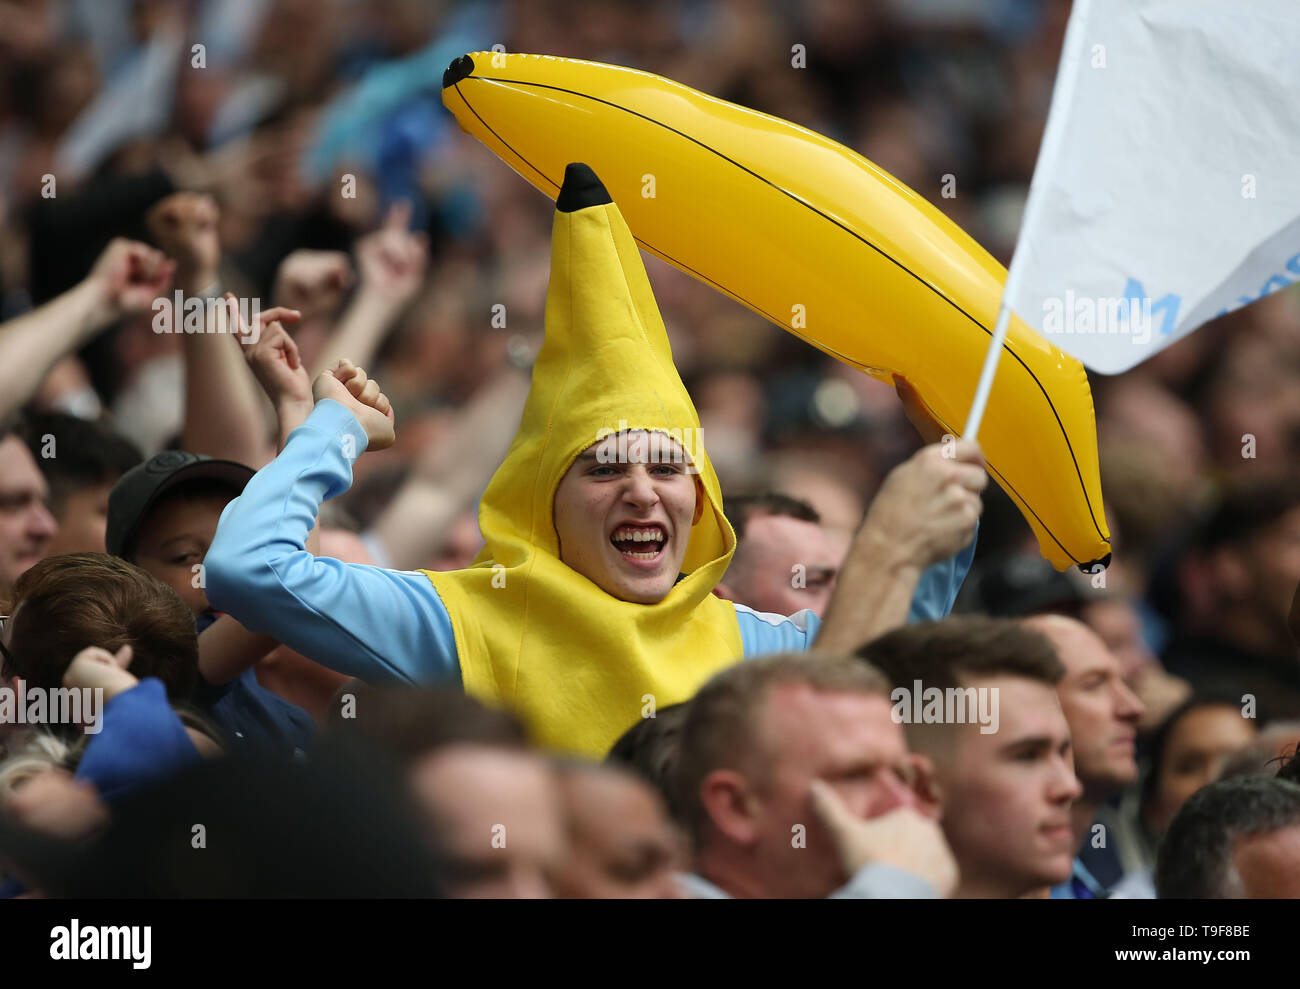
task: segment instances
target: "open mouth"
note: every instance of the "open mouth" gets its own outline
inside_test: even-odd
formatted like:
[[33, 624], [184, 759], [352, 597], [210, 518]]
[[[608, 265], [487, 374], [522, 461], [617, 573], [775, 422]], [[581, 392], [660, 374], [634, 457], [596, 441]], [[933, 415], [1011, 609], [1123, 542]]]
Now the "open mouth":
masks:
[[664, 527], [656, 523], [645, 525], [620, 525], [615, 529], [610, 538], [611, 543], [625, 559], [645, 563], [657, 562], [663, 554], [667, 544], [667, 534]]

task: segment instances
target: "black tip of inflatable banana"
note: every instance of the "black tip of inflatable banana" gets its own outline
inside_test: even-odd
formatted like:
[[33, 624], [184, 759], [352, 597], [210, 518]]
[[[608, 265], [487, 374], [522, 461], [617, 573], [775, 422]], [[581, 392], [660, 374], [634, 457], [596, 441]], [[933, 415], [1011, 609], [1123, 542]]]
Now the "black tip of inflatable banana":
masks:
[[442, 86], [444, 89], [452, 86], [471, 75], [475, 67], [473, 60], [469, 55], [464, 55], [453, 60], [443, 74]]

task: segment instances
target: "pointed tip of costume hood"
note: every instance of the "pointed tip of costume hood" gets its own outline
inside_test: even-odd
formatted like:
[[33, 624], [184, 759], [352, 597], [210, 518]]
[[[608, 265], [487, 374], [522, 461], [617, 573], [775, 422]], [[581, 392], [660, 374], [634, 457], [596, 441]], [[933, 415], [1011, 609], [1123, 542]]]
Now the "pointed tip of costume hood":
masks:
[[574, 162], [567, 165], [562, 186], [556, 202], [556, 207], [559, 212], [570, 213], [586, 208], [605, 205], [612, 202], [612, 198], [601, 181], [587, 164]]

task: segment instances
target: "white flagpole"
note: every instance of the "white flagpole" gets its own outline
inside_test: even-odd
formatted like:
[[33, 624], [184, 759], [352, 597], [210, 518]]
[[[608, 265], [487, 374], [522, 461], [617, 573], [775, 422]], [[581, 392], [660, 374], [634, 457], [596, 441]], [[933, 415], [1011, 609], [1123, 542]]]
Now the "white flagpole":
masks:
[[[1077, 76], [1077, 64], [1086, 40], [1083, 28], [1087, 21], [1092, 0], [1075, 0], [1065, 35], [1053, 98], [1020, 229], [1031, 229], [1030, 222], [1040, 210], [1041, 196], [1034, 195], [1041, 176], [1051, 172], [1059, 153], [1066, 118], [1069, 113]], [[1016, 264], [1025, 249], [1024, 241], [1018, 239], [1002, 294], [992, 337], [963, 434], [963, 439], [976, 440], [987, 405], [1008, 328], [1011, 313], [1010, 302], [1018, 291], [1021, 267]]]
[[976, 440], [990, 393], [1007, 332], [1011, 313], [1008, 301], [1011, 296], [1012, 282], [1013, 275], [1009, 273], [1002, 296], [994, 330], [973, 401], [962, 435], [963, 439]]

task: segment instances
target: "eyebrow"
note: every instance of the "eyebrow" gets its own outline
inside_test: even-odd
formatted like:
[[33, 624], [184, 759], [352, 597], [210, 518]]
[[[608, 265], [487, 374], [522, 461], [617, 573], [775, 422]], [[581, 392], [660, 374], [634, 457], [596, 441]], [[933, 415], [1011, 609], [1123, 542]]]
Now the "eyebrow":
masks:
[[1117, 672], [1114, 667], [1109, 664], [1099, 663], [1100, 664], [1090, 666], [1073, 673], [1072, 679], [1077, 680], [1083, 680], [1096, 675], [1112, 675]]
[[174, 536], [163, 542], [158, 547], [160, 551], [165, 549], [175, 543], [186, 540], [190, 540], [196, 543], [202, 542], [198, 536], [188, 533], [183, 533], [176, 536]]
[[[1002, 747], [1002, 751], [1007, 754], [1013, 754], [1021, 752], [1035, 752], [1054, 749], [1055, 741], [1050, 735], [1033, 735], [1017, 739]], [[1070, 740], [1066, 739], [1063, 744], [1068, 747]]]

